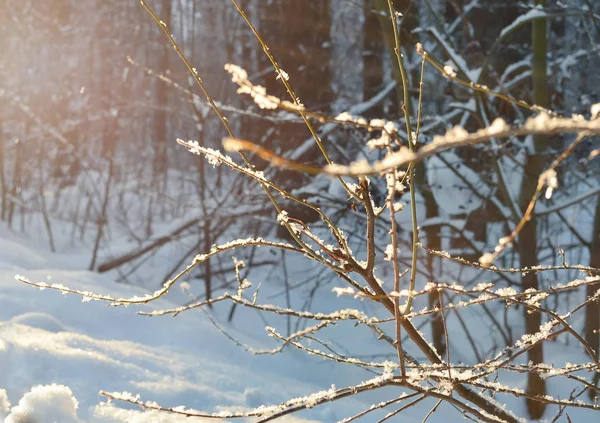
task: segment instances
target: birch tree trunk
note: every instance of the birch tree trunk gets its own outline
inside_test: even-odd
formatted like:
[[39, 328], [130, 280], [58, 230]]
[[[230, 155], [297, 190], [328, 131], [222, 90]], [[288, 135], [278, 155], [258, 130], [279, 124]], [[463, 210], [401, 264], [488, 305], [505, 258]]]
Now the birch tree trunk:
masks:
[[364, 27], [365, 21], [363, 0], [352, 2], [345, 0], [330, 0], [331, 20], [330, 34], [331, 44], [331, 87], [334, 98], [332, 106], [332, 113], [337, 114], [358, 103], [363, 102], [364, 80], [364, 66], [363, 62], [364, 42]]

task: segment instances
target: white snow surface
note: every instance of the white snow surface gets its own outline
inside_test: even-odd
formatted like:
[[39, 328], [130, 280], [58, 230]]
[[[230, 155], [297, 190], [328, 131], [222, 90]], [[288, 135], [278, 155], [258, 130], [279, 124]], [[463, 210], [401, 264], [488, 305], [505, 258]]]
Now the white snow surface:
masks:
[[[99, 392], [131, 392], [143, 401], [154, 401], [164, 407], [184, 406], [208, 413], [245, 411], [263, 405], [277, 405], [290, 399], [328, 390], [333, 385], [339, 388], [355, 385], [375, 376], [350, 365], [335, 363], [289, 348], [276, 355], [252, 355], [230, 341], [198, 309], [182, 313], [175, 318], [139, 316], [136, 312], [170, 308], [186, 303], [189, 299], [177, 285], [166, 297], [146, 305], [114, 308], [98, 301], [83, 303], [79, 297], [47, 289], [43, 291], [15, 281], [15, 273], [34, 281], [62, 284], [74, 289], [119, 297], [141, 296], [155, 290], [160, 281], [155, 280], [163, 268], [170, 268], [173, 257], [163, 250], [146, 267], [147, 288], [117, 283], [118, 273], [99, 274], [85, 270], [89, 262], [89, 252], [82, 248], [62, 248], [59, 254], [48, 253], [46, 242], [9, 230], [0, 222], [0, 421], [12, 422], [135, 422], [214, 422], [214, 419], [188, 418], [159, 411], [145, 410], [117, 401], [108, 402]], [[225, 304], [208, 311], [221, 327], [244, 344], [256, 349], [270, 349], [278, 345], [263, 329], [271, 325], [283, 334], [285, 320], [264, 319], [252, 310], [239, 309], [232, 323], [226, 321], [231, 304]], [[401, 388], [385, 388], [312, 408], [277, 420], [286, 423], [334, 423], [402, 393]], [[354, 354], [375, 354], [386, 351], [368, 330], [361, 331], [352, 324], [339, 323], [331, 333], [332, 345], [351, 344]], [[349, 296], [337, 298], [328, 286], [314, 297], [313, 311], [325, 312], [352, 307], [373, 316], [377, 315], [372, 304]], [[472, 352], [457, 320], [450, 315], [447, 321], [456, 361], [472, 362]], [[548, 363], [578, 362], [586, 359], [579, 350], [561, 343], [548, 343], [545, 352]], [[432, 397], [402, 412], [402, 422], [420, 422], [437, 401]], [[481, 339], [491, 339], [499, 336], [469, 308], [462, 312], [474, 333], [486, 335]], [[428, 421], [438, 423], [463, 419], [450, 405], [443, 404]], [[548, 379], [549, 395], [567, 398], [573, 385]], [[519, 416], [526, 416], [524, 400], [502, 395], [500, 400]], [[261, 289], [261, 302], [275, 303], [274, 295], [282, 291], [282, 287], [265, 283]], [[290, 263], [290, 274], [309, 276], [311, 272], [304, 260]], [[503, 382], [515, 388], [525, 387], [525, 379], [518, 375], [503, 377]], [[572, 409], [568, 413], [574, 421], [587, 421], [593, 414], [584, 410]], [[371, 413], [361, 421], [377, 421], [392, 409]], [[250, 277], [254, 283], [269, 279], [268, 271]], [[251, 419], [225, 419], [229, 422], [251, 422]], [[116, 243], [115, 250], [127, 250], [127, 246]], [[550, 407], [546, 416], [555, 415], [555, 408]], [[401, 219], [410, 216], [400, 212]]]
[[[0, 223], [0, 420], [6, 423], [21, 422], [184, 422], [209, 420], [188, 418], [157, 411], [146, 411], [117, 402], [107, 402], [98, 391], [132, 392], [140, 395], [143, 401], [153, 401], [168, 407], [183, 405], [205, 412], [242, 411], [265, 404], [275, 404], [327, 388], [332, 384], [328, 377], [316, 378], [317, 374], [332, 375], [329, 371], [305, 370], [315, 364], [304, 363], [305, 355], [294, 351], [276, 356], [254, 356], [232, 343], [211, 324], [204, 314], [195, 310], [175, 317], [150, 318], [138, 315], [136, 311], [169, 308], [185, 302], [180, 291], [149, 305], [138, 307], [109, 307], [100, 302], [83, 303], [79, 297], [49, 290], [40, 290], [20, 283], [14, 279], [15, 274], [23, 274], [36, 281], [59, 282], [72, 288], [123, 297], [147, 294], [146, 289], [113, 282], [110, 275], [81, 270], [88, 264], [89, 255], [76, 251], [63, 254], [49, 254], [44, 243], [9, 230]], [[250, 319], [236, 319], [227, 328], [226, 308], [217, 321], [241, 341], [258, 349], [274, 348], [256, 314]], [[351, 400], [345, 402], [346, 409], [337, 412], [331, 407], [319, 407], [303, 417], [289, 416], [280, 421], [297, 423], [335, 421], [370, 405]], [[243, 325], [246, 321], [254, 326], [252, 334]], [[342, 387], [347, 377], [338, 378]]]
[[461, 158], [453, 152], [445, 152], [439, 155], [429, 158], [426, 163], [427, 180], [438, 205], [447, 215], [452, 216], [463, 213], [467, 214], [480, 208], [483, 204], [485, 199], [489, 197], [493, 190], [486, 182], [482, 180], [479, 174], [464, 164]]
[[10, 410], [10, 414], [5, 418], [5, 423], [32, 422], [80, 423], [80, 421], [77, 415], [78, 402], [69, 388], [63, 385], [52, 384], [44, 386], [40, 385], [34, 387], [20, 399], [19, 403]]
[[510, 24], [503, 29], [500, 34], [499, 38], [501, 38], [514, 29], [525, 22], [530, 20], [542, 18], [546, 17], [547, 13], [541, 8], [533, 8], [526, 13], [521, 15]]
[[0, 419], [5, 419], [10, 411], [10, 403], [8, 400], [7, 393], [5, 389], [0, 389]]

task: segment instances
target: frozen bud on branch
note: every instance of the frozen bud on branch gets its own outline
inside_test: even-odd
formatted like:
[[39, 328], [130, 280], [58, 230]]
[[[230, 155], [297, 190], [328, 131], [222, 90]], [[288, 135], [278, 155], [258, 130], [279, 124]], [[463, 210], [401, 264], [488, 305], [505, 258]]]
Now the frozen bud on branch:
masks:
[[225, 65], [224, 69], [230, 74], [234, 83], [238, 84], [240, 83], [248, 80], [248, 75], [246, 71], [242, 68], [241, 67], [234, 64], [225, 64]]
[[494, 259], [494, 255], [491, 253], [485, 253], [479, 258], [479, 262], [482, 267], [486, 268], [490, 267], [493, 263]]
[[281, 69], [280, 68], [277, 76], [276, 79], [282, 79], [286, 81], [290, 80], [289, 79], [289, 75], [283, 70]]
[[419, 55], [423, 56], [427, 54], [424, 50], [423, 45], [421, 43], [417, 43], [416, 46], [416, 51]]
[[545, 195], [545, 199], [550, 199], [552, 195], [554, 189], [556, 189], [558, 185], [557, 172], [553, 169], [549, 169], [543, 173], [540, 177], [540, 181], [542, 185], [547, 185], [547, 189]]
[[[388, 244], [386, 247], [385, 252], [385, 256], [384, 260], [388, 261], [392, 261], [394, 257], [394, 253], [393, 246], [392, 244]], [[397, 248], [396, 251], [397, 255], [398, 254], [400, 253], [400, 249]]]
[[444, 74], [446, 77], [455, 78], [457, 75], [456, 71], [455, 71], [451, 66], [447, 65], [445, 66], [444, 67]]
[[283, 210], [277, 215], [277, 221], [282, 224], [287, 223], [289, 219], [289, 216], [287, 211]]

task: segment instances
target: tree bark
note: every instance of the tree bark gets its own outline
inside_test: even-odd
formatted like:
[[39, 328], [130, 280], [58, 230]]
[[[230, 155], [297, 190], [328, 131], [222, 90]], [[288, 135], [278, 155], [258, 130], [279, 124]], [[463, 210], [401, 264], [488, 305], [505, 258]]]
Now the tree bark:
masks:
[[[532, 22], [532, 48], [533, 52], [532, 65], [533, 89], [533, 100], [534, 104], [544, 107], [549, 105], [547, 71], [547, 20], [539, 19]], [[542, 173], [544, 164], [542, 152], [546, 139], [537, 135], [534, 139], [534, 151], [526, 157], [525, 170], [519, 200], [520, 210], [523, 214], [535, 192], [539, 175]], [[518, 246], [521, 267], [530, 267], [538, 264], [537, 251], [537, 223], [534, 215], [520, 233]], [[542, 396], [546, 394], [546, 383], [537, 373], [528, 373], [528, 378], [526, 392], [531, 395]], [[541, 313], [523, 308], [526, 333], [533, 334], [539, 330], [541, 323]], [[542, 402], [527, 397], [526, 404], [531, 418], [538, 419], [543, 415], [546, 405]], [[544, 363], [543, 343], [539, 343], [528, 351], [528, 359], [530, 363], [537, 364]], [[538, 289], [537, 273], [530, 272], [522, 276], [522, 290]], [[535, 0], [535, 4], [546, 7], [546, 0]]]
[[[597, 298], [596, 301], [591, 302], [586, 306], [585, 313], [585, 319], [584, 336], [586, 341], [595, 352], [596, 359], [600, 356], [600, 302]], [[594, 222], [592, 233], [592, 240], [590, 248], [590, 266], [600, 270], [600, 196], [596, 203]], [[596, 285], [588, 285], [586, 288], [586, 297], [588, 298], [596, 294], [598, 289]], [[600, 379], [600, 372], [596, 372], [594, 379], [594, 385], [598, 386]], [[598, 393], [589, 389], [589, 396], [592, 400]]]
[[331, 24], [330, 30], [331, 48], [331, 78], [330, 82], [333, 95], [332, 112], [337, 114], [363, 101], [363, 91], [364, 78], [363, 74], [364, 30], [365, 19], [363, 6], [361, 1], [350, 3], [346, 0], [330, 0]]

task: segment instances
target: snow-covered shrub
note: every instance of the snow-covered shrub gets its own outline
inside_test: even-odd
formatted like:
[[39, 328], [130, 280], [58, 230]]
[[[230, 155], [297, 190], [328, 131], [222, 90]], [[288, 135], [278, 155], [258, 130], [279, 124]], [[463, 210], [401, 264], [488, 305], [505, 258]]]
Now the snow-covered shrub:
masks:
[[[474, 420], [519, 422], [515, 399], [525, 398], [531, 417], [540, 417], [546, 405], [554, 406], [558, 418], [570, 407], [598, 411], [598, 402], [579, 400], [583, 392], [596, 392], [593, 374], [598, 371], [598, 345], [593, 345], [593, 336], [582, 337], [574, 326], [583, 310], [592, 310], [599, 297], [597, 265], [572, 265], [557, 245], [565, 240], [565, 231], [546, 231], [552, 256], [557, 248], [562, 260], [556, 265], [542, 259], [537, 227], [554, 223], [540, 218], [585, 202], [599, 192], [595, 184], [574, 196], [562, 187], [558, 174], [584, 140], [600, 134], [595, 105], [586, 116], [561, 117], [543, 99], [545, 88], [534, 87], [534, 106], [505, 93], [500, 82], [497, 91], [479, 83], [483, 69], [471, 69], [449, 45], [443, 45], [450, 62], [439, 63], [425, 45], [403, 46], [398, 25], [400, 18], [391, 0], [375, 1], [377, 16], [383, 20], [397, 89], [399, 117], [366, 119], [354, 105], [333, 118], [313, 112], [298, 100], [287, 72], [282, 69], [237, 1], [231, 0], [258, 40], [290, 99], [280, 99], [252, 80], [245, 70], [231, 63], [225, 66], [241, 95], [249, 96], [262, 111], [279, 111], [301, 117], [322, 155], [321, 162], [306, 164], [292, 153], [278, 153], [253, 140], [242, 140], [166, 26], [145, 1], [141, 1], [167, 36], [227, 132], [222, 152], [194, 140], [177, 140], [191, 152], [205, 157], [211, 167], [228, 168], [252, 181], [274, 211], [273, 223], [287, 230], [289, 243], [253, 236], [209, 246], [155, 292], [141, 297], [123, 298], [72, 290], [64, 286], [18, 280], [38, 287], [54, 289], [117, 306], [148, 303], [163, 296], [188, 273], [217, 256], [248, 247], [265, 247], [304, 257], [339, 281], [332, 291], [355, 305], [321, 313], [266, 303], [259, 292], [240, 272], [241, 262], [234, 259], [238, 290], [214, 295], [207, 284], [207, 296], [176, 308], [145, 313], [150, 316], [171, 315], [226, 302], [301, 322], [295, 331], [266, 326], [267, 333], [280, 344], [270, 354], [291, 347], [343, 366], [358, 366], [372, 374], [351, 387], [335, 387], [274, 405], [260, 405], [248, 411], [213, 412], [163, 406], [130, 393], [102, 392], [105, 397], [138, 405], [150, 411], [188, 417], [222, 418], [255, 417], [262, 422], [350, 396], [392, 388], [396, 395], [343, 421], [350, 421], [394, 405], [389, 418], [422, 401], [434, 400], [427, 417], [443, 403]], [[466, 88], [473, 98], [454, 106], [465, 114], [452, 129], [434, 132], [435, 122], [424, 128], [423, 104], [428, 88], [423, 82], [425, 65], [433, 67], [444, 78]], [[342, 161], [344, 154], [334, 159], [315, 127], [315, 121], [361, 130], [369, 137], [352, 153], [360, 159]], [[587, 355], [571, 361], [545, 361], [541, 345], [570, 336]], [[357, 346], [345, 338], [342, 349], [321, 339], [342, 324], [352, 324], [372, 334], [373, 345]], [[279, 168], [314, 177], [308, 186], [293, 191], [271, 179], [270, 168]], [[531, 21], [539, 44], [543, 21], [550, 16], [536, 7], [502, 30], [500, 39]], [[490, 115], [494, 100], [516, 109], [522, 122]], [[286, 207], [290, 202], [320, 218], [314, 224], [289, 213]], [[350, 217], [338, 215], [340, 209], [315, 201], [322, 194], [345, 204]], [[547, 149], [548, 136], [562, 133], [569, 142], [566, 148]], [[474, 226], [475, 212], [488, 207], [499, 217]], [[586, 240], [576, 227], [569, 232], [592, 251], [599, 248], [597, 239]], [[572, 391], [547, 391], [546, 380], [556, 378]], [[585, 289], [588, 295], [574, 302], [562, 300], [566, 294]], [[546, 66], [537, 61], [530, 73], [545, 80]], [[259, 156], [272, 167], [262, 170], [256, 168], [250, 156]], [[533, 57], [546, 57], [545, 50], [534, 42]], [[431, 323], [432, 343], [419, 328]], [[445, 239], [459, 236], [464, 243], [458, 246]], [[562, 181], [574, 180], [581, 175], [571, 171]], [[515, 70], [514, 66], [501, 76], [501, 83]], [[255, 403], [260, 396], [250, 391], [249, 401]], [[382, 353], [364, 359], [365, 351]], [[546, 287], [539, 282], [552, 275]], [[442, 123], [456, 123], [446, 115]], [[409, 86], [416, 76], [421, 82]], [[416, 85], [418, 97], [410, 93]]]

